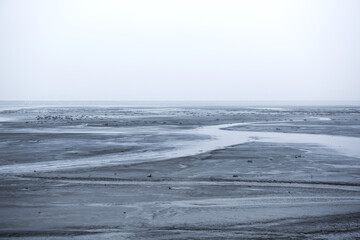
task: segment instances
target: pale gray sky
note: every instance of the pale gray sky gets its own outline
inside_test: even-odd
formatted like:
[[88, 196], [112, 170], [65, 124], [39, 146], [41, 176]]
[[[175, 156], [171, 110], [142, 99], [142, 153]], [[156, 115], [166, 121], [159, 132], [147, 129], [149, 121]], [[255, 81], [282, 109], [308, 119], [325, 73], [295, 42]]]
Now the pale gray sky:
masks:
[[128, 0], [124, 1], [58, 0], [0, 0], [0, 100], [251, 100], [360, 100], [360, 1], [356, 0], [243, 0]]

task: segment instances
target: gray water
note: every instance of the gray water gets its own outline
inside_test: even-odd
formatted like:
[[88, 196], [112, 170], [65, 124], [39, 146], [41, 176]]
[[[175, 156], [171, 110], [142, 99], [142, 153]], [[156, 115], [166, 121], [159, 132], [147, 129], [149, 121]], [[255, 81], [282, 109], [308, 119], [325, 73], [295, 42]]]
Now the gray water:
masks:
[[[327, 124], [338, 117], [336, 113], [343, 111], [358, 114], [359, 109], [355, 107], [277, 107], [240, 107], [231, 102], [222, 107], [211, 105], [200, 107], [179, 107], [175, 101], [171, 107], [159, 106], [164, 103], [120, 102], [92, 102], [85, 104], [81, 102], [1, 102], [0, 121], [0, 133], [2, 137], [0, 144], [1, 161], [0, 173], [23, 173], [37, 171], [51, 171], [75, 168], [84, 168], [155, 161], [194, 155], [219, 149], [223, 149], [229, 146], [251, 142], [293, 143], [302, 144], [313, 144], [332, 149], [347, 156], [360, 158], [360, 137], [338, 136], [323, 134], [287, 133], [268, 131], [263, 132], [240, 130], [235, 127], [251, 125], [264, 125], [289, 123], [288, 116], [293, 114], [290, 124], [302, 122], [304, 116], [318, 124]], [[212, 122], [205, 122], [213, 116], [216, 120]], [[101, 149], [97, 152], [91, 151], [92, 147]], [[223, 117], [228, 123], [221, 123]], [[266, 117], [266, 122], [258, 120]]]

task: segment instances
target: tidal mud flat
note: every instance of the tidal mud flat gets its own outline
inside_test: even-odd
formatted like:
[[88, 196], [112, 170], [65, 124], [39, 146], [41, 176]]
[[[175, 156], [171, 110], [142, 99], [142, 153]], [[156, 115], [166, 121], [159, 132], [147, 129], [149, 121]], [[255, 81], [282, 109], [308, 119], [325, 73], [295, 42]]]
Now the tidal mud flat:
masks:
[[331, 106], [281, 107], [196, 106], [108, 106], [49, 105], [45, 106], [4, 106], [0, 113], [0, 238], [22, 239], [358, 239], [360, 235], [360, 107]]

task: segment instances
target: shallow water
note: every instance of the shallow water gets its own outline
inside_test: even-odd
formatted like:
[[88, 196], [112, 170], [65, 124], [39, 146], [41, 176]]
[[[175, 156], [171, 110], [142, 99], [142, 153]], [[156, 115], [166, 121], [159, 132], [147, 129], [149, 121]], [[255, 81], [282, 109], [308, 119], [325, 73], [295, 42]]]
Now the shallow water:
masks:
[[359, 236], [360, 197], [359, 146], [360, 107], [267, 107], [169, 106], [136, 106], [128, 107], [112, 105], [90, 106], [50, 106], [32, 106], [0, 110], [0, 229], [0, 237], [12, 237], [31, 239], [97, 239], [101, 238], [120, 239], [277, 239], [353, 239]]
[[[302, 134], [270, 132], [239, 131], [227, 130], [227, 128], [243, 125], [254, 124], [252, 123], [232, 123], [201, 127], [189, 130], [185, 129], [172, 129], [160, 127], [120, 128], [110, 128], [102, 129], [87, 127], [73, 128], [27, 129], [25, 131], [36, 133], [81, 133], [104, 134], [119, 134], [117, 133], [130, 134], [140, 133], [152, 136], [160, 133], [166, 135], [195, 135], [204, 135], [210, 138], [202, 140], [173, 141], [158, 144], [163, 144], [163, 150], [140, 152], [134, 152], [119, 154], [86, 158], [73, 160], [66, 160], [37, 162], [22, 164], [12, 164], [0, 166], [0, 173], [23, 173], [37, 171], [53, 171], [73, 168], [96, 167], [111, 165], [125, 164], [147, 162], [163, 160], [194, 155], [219, 149], [223, 149], [229, 146], [253, 142], [258, 142], [306, 144], [314, 144], [333, 149], [347, 156], [360, 158], [360, 138], [352, 137], [336, 136], [313, 134]], [[12, 130], [15, 132], [22, 132], [23, 130]]]
[[252, 141], [262, 142], [279, 143], [311, 144], [316, 144], [333, 149], [347, 156], [360, 158], [360, 138], [354, 137], [311, 134], [300, 133], [298, 134], [291, 133], [271, 132], [240, 131], [229, 131], [225, 129], [241, 125], [248, 125], [254, 123], [243, 123], [239, 124], [235, 123], [233, 124], [226, 124], [217, 126], [205, 127], [198, 130], [200, 134], [208, 133], [216, 138], [211, 147], [209, 142], [207, 144], [209, 148], [217, 146], [222, 148], [228, 146], [239, 144], [241, 144]]

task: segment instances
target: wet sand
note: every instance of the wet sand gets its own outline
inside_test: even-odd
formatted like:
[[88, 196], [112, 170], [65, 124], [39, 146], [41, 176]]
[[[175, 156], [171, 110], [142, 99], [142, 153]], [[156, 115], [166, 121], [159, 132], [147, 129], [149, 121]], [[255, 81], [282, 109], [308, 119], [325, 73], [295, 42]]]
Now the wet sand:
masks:
[[[1, 134], [0, 237], [22, 239], [232, 239], [360, 239], [360, 164], [356, 144], [359, 138], [360, 108], [324, 108], [272, 109], [214, 108], [203, 108], [153, 109], [151, 114], [145, 109], [140, 117], [127, 108], [130, 118], [119, 117], [114, 119], [95, 117], [70, 121], [58, 119], [43, 119], [39, 111], [3, 113], [3, 119], [15, 119], [1, 122]], [[63, 161], [75, 162], [66, 167], [56, 164]], [[52, 116], [62, 116], [57, 108]], [[282, 134], [304, 134], [302, 139], [295, 135]], [[49, 164], [58, 167], [46, 168]], [[77, 161], [87, 163], [80, 166]]]

